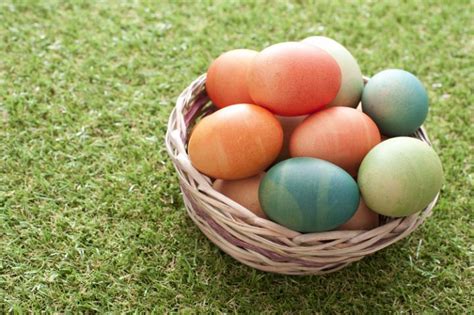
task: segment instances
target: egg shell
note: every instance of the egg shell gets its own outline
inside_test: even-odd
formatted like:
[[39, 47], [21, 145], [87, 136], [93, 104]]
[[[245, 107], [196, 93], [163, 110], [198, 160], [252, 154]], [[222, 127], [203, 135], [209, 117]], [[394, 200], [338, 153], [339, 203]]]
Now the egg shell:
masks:
[[413, 134], [423, 123], [427, 117], [429, 104], [427, 93], [422, 83], [412, 74], [406, 71], [397, 69], [389, 69], [378, 73], [369, 80], [364, 88], [362, 98], [362, 110], [373, 119], [378, 126], [382, 134], [390, 136], [407, 136]]
[[386, 216], [395, 217], [407, 216], [422, 210], [433, 200], [442, 187], [443, 173], [441, 162], [435, 151], [427, 144], [417, 139], [409, 137], [395, 137], [382, 142], [371, 150], [364, 159], [360, 167], [358, 175], [358, 183], [364, 200], [369, 208], [376, 212]]
[[288, 116], [297, 116], [311, 113], [323, 107], [332, 101], [336, 96], [341, 84], [341, 72], [337, 63], [327, 52], [320, 48], [298, 42], [286, 42], [271, 46], [259, 52], [250, 65], [247, 79], [250, 96], [256, 104], [266, 107], [277, 115]]
[[346, 106], [355, 108], [360, 101], [363, 89], [363, 77], [359, 66], [356, 60], [348, 50], [342, 45], [336, 41], [330, 38], [322, 36], [313, 36], [305, 39], [301, 42], [308, 44], [313, 45], [322, 49], [329, 53], [337, 62], [341, 70], [341, 87], [335, 99], [329, 103], [328, 107], [335, 106]]
[[282, 149], [279, 155], [276, 160], [278, 162], [290, 158], [289, 144], [291, 135], [298, 125], [308, 116], [306, 114], [301, 116], [276, 116], [282, 126], [283, 130], [283, 142]]
[[259, 106], [248, 104], [240, 104], [225, 107], [202, 119], [194, 128], [188, 144], [188, 153], [193, 166], [201, 172], [211, 177], [229, 180], [241, 179], [255, 175], [265, 170], [276, 158], [281, 150], [283, 139], [283, 133], [281, 125], [272, 113]]
[[353, 216], [345, 223], [337, 228], [337, 230], [369, 230], [375, 228], [379, 225], [379, 214], [369, 209], [361, 197], [360, 202], [357, 210]]
[[212, 62], [207, 72], [206, 85], [206, 90], [210, 98], [215, 105], [220, 108], [234, 104], [245, 103], [253, 103], [248, 91], [246, 77], [251, 60], [257, 55], [257, 51], [246, 49], [236, 49], [224, 53]]
[[301, 232], [314, 232], [325, 231], [333, 229], [349, 220], [355, 212], [359, 203], [359, 191], [356, 183], [353, 178], [342, 169], [331, 163], [319, 159], [309, 158], [291, 158], [275, 165], [267, 173], [260, 184], [259, 197], [261, 207], [270, 219], [290, 229]]
[[341, 167], [353, 176], [357, 176], [357, 171], [360, 164], [367, 153], [376, 145], [381, 142], [381, 136], [375, 123], [365, 114], [355, 109], [347, 107], [332, 107], [313, 114], [304, 120], [293, 132], [290, 141], [290, 153], [292, 157], [311, 157], [323, 159], [333, 163]]
[[218, 179], [213, 183], [213, 188], [221, 193], [249, 210], [258, 216], [263, 218], [267, 218], [267, 217], [261, 208], [258, 197], [258, 192], [260, 183], [265, 173], [263, 172], [259, 174], [252, 177], [238, 180], [229, 181]]

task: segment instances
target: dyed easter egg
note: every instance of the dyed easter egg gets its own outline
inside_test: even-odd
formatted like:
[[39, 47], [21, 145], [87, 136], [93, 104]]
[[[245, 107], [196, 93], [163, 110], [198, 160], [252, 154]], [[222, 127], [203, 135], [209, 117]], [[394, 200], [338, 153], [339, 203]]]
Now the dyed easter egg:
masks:
[[334, 40], [323, 36], [314, 36], [304, 39], [302, 42], [321, 48], [330, 54], [337, 62], [341, 70], [341, 87], [336, 97], [328, 106], [347, 106], [355, 108], [358, 104], [362, 95], [363, 85], [363, 80], [360, 68], [356, 60], [346, 48]]
[[202, 119], [195, 127], [191, 135], [188, 146], [189, 157], [193, 166], [201, 172], [211, 177], [229, 180], [240, 179], [256, 175], [267, 168], [277, 157], [282, 147], [283, 135], [282, 127], [274, 115], [267, 110], [259, 106], [247, 104], [239, 104], [225, 107]]
[[364, 200], [369, 208], [378, 213], [392, 217], [407, 216], [422, 210], [432, 201], [440, 190], [442, 184], [443, 172], [440, 160], [435, 151], [427, 144], [415, 138], [407, 137], [397, 137], [383, 141], [369, 152], [361, 164], [358, 175], [358, 183]]
[[271, 46], [258, 53], [250, 64], [247, 81], [250, 95], [254, 103], [265, 107], [277, 115], [288, 116], [295, 116], [309, 114], [329, 104], [336, 96], [341, 84], [341, 72], [337, 63], [333, 57], [321, 48], [297, 42], [286, 42]]
[[210, 98], [215, 105], [220, 108], [230, 105], [242, 103], [252, 103], [248, 90], [246, 82], [247, 73], [249, 65], [252, 59], [257, 55], [257, 51], [246, 49], [236, 49], [224, 53], [212, 62], [207, 72], [206, 85], [206, 90]]
[[302, 116], [276, 116], [282, 126], [283, 130], [283, 142], [282, 149], [279, 155], [276, 160], [277, 162], [290, 158], [289, 144], [291, 135], [296, 128], [308, 115], [304, 115]]
[[252, 177], [243, 179], [230, 181], [217, 179], [213, 184], [213, 188], [236, 202], [251, 211], [259, 217], [266, 218], [266, 216], [260, 206], [258, 195], [259, 186], [262, 179], [265, 174], [264, 172], [259, 174]]
[[290, 141], [290, 153], [292, 157], [312, 157], [326, 160], [339, 166], [353, 176], [357, 175], [357, 171], [361, 162], [367, 153], [376, 145], [380, 142], [380, 134], [376, 125], [367, 115], [355, 109], [347, 107], [332, 107], [315, 113], [310, 116], [301, 123], [293, 132]]
[[412, 134], [422, 125], [428, 114], [428, 96], [426, 91], [421, 82], [412, 74], [406, 71], [397, 69], [389, 69], [378, 73], [369, 80], [364, 89], [362, 97], [362, 110], [373, 119], [379, 128], [382, 134], [390, 136], [407, 136]]
[[357, 210], [353, 216], [345, 223], [337, 228], [337, 230], [369, 230], [374, 228], [379, 225], [379, 214], [369, 209], [361, 197], [360, 201], [359, 206]]
[[270, 219], [290, 229], [301, 232], [314, 232], [331, 230], [348, 221], [354, 215], [359, 203], [359, 191], [356, 183], [350, 175], [336, 165], [319, 159], [309, 158], [291, 158], [275, 165], [267, 173], [260, 184], [259, 197], [261, 207]]

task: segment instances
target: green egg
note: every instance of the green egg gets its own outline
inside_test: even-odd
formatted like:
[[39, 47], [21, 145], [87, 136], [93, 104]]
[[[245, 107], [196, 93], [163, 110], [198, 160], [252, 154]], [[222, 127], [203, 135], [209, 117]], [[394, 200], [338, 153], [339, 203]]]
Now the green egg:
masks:
[[427, 144], [417, 139], [409, 137], [397, 137], [386, 140], [374, 147], [363, 160], [358, 173], [358, 183], [364, 200], [369, 208], [378, 213], [392, 217], [398, 217], [407, 216], [422, 210], [432, 201], [440, 190], [443, 178], [443, 172], [441, 162], [435, 151]]
[[270, 219], [290, 229], [301, 232], [315, 232], [331, 230], [348, 221], [357, 210], [360, 198], [357, 184], [353, 178], [341, 168], [329, 162], [313, 158], [302, 157], [288, 159], [277, 164], [270, 169], [262, 180], [259, 189], [259, 199], [262, 208]]

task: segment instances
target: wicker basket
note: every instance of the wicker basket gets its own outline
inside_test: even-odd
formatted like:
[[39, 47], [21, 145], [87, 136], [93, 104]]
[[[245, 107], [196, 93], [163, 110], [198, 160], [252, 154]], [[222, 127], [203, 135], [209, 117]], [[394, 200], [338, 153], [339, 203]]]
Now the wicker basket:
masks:
[[[176, 106], [170, 115], [166, 137], [167, 150], [177, 171], [185, 205], [189, 216], [206, 236], [226, 253], [243, 263], [260, 270], [284, 274], [322, 274], [336, 271], [405, 237], [417, 228], [431, 213], [439, 195], [422, 211], [407, 217], [392, 219], [382, 217], [381, 225], [369, 231], [334, 231], [304, 234], [290, 230], [274, 222], [258, 217], [250, 211], [213, 189], [211, 179], [198, 171], [191, 165], [186, 149], [187, 139], [195, 120], [211, 111], [205, 89], [206, 76], [202, 75], [188, 86], [178, 98]], [[421, 127], [414, 136], [429, 144], [429, 140], [425, 130]]]

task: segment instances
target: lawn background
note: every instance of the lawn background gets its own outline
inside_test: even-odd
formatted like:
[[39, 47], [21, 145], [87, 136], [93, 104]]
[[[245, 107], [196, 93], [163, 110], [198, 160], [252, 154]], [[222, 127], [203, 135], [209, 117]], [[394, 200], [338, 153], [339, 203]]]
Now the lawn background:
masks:
[[[359, 312], [377, 314], [388, 312], [470, 313], [474, 304], [473, 273], [473, 127], [474, 37], [472, 1], [372, 1], [368, 2], [324, 1], [311, 2], [249, 1], [100, 1], [25, 1], [0, 1], [0, 310], [95, 311], [197, 311], [201, 312], [354, 313]], [[311, 35], [325, 35], [338, 40], [353, 53], [365, 74], [370, 75], [387, 68], [403, 68], [417, 75], [428, 89], [431, 109], [425, 125], [442, 160], [445, 172], [445, 183], [433, 216], [411, 236], [384, 250], [336, 273], [325, 276], [290, 277], [260, 272], [238, 263], [211, 244], [186, 216], [175, 173], [163, 146], [167, 119], [177, 96], [192, 80], [205, 71], [211, 60], [226, 50], [243, 47], [259, 50], [273, 43], [302, 39]]]

